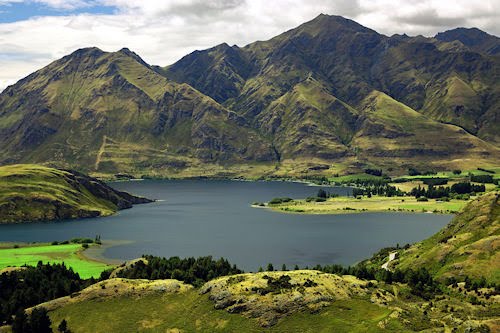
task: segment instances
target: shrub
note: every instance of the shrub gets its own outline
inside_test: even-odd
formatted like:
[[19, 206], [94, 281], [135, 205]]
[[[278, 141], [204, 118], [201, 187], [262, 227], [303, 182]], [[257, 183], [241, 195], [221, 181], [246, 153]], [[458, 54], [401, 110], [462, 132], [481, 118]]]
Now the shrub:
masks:
[[471, 175], [470, 179], [472, 182], [485, 183], [495, 183], [495, 182], [492, 175]]
[[289, 202], [294, 200], [292, 198], [284, 197], [282, 198], [274, 198], [269, 201], [270, 206], [271, 205], [274, 205]]
[[429, 200], [425, 197], [420, 197], [416, 199], [418, 200], [416, 201], [421, 202], [426, 202]]

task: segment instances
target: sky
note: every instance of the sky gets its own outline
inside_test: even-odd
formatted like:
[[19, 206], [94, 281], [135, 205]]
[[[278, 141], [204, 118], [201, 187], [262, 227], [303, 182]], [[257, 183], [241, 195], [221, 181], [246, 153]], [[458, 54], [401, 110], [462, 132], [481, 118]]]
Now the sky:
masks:
[[192, 51], [205, 49], [225, 42], [231, 45], [243, 46], [257, 40], [265, 40], [310, 20], [320, 14], [341, 15], [386, 35], [398, 34], [433, 36], [438, 32], [457, 27], [476, 27], [500, 37], [500, 0], [315, 0], [90, 0], [0, 0], [0, 90], [48, 64], [82, 47], [96, 46], [105, 51], [116, 51], [126, 46], [137, 53], [148, 63], [163, 66], [171, 64]]

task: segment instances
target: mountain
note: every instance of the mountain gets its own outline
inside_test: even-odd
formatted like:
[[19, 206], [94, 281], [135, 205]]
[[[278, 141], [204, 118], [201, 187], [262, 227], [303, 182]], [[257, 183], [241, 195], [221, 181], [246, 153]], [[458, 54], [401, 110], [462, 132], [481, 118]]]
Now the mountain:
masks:
[[[303, 145], [310, 156], [330, 159], [354, 157], [358, 160], [376, 161], [379, 154], [408, 160], [408, 156], [431, 157], [435, 162], [442, 158], [461, 158], [458, 150], [470, 152], [477, 150], [475, 155], [482, 159], [489, 154], [498, 155], [500, 86], [500, 59], [468, 50], [458, 52], [447, 49], [438, 40], [419, 37], [395, 36], [387, 37], [347, 19], [336, 16], [320, 15], [315, 19], [270, 40], [251, 44], [241, 48], [224, 44], [205, 51], [196, 51], [162, 70], [166, 76], [174, 80], [187, 83], [243, 116], [274, 139], [274, 143], [284, 159], [304, 156]], [[393, 123], [411, 120], [415, 133]], [[410, 118], [400, 110], [410, 112], [418, 117]], [[375, 95], [377, 100], [384, 99], [387, 103], [373, 103]], [[223, 82], [226, 94], [222, 94], [219, 82]], [[494, 146], [483, 143], [478, 137]], [[458, 141], [463, 147], [454, 146]], [[433, 146], [440, 141], [441, 147]]]
[[434, 38], [443, 42], [458, 42], [476, 52], [482, 52], [491, 55], [500, 55], [500, 38], [489, 34], [476, 28], [458, 28], [439, 33]]
[[244, 176], [254, 175], [303, 176], [317, 165], [328, 166], [315, 173], [330, 174], [336, 170], [355, 171], [367, 166], [376, 166], [401, 172], [411, 166], [441, 169], [461, 168], [466, 169], [500, 164], [500, 58], [458, 42], [459, 46], [440, 38], [409, 37], [405, 35], [384, 36], [349, 19], [323, 14], [314, 19], [267, 41], [260, 41], [241, 47], [221, 44], [207, 50], [193, 52], [172, 65], [163, 68], [146, 64], [139, 56], [127, 49], [109, 53], [93, 48], [79, 50], [26, 77], [0, 94], [0, 163], [38, 162], [78, 168], [97, 174], [128, 173], [191, 176], [195, 175]]
[[110, 215], [121, 209], [131, 208], [133, 204], [148, 203], [153, 201], [148, 199], [134, 196], [125, 192], [116, 191], [102, 182], [74, 171], [57, 169], [33, 165], [11, 165], [0, 167], [0, 223], [27, 222], [103, 216]]
[[78, 50], [34, 73], [8, 88], [0, 96], [0, 154], [2, 163], [21, 162], [52, 162], [58, 165], [77, 168], [95, 172], [116, 172], [120, 170], [131, 171], [150, 168], [161, 169], [185, 167], [201, 163], [256, 161], [273, 161], [276, 155], [269, 142], [248, 126], [245, 119], [187, 85], [173, 82], [160, 75], [135, 54], [126, 48], [110, 54], [95, 48]]
[[488, 281], [498, 284], [500, 280], [500, 273], [498, 269], [498, 263], [500, 259], [500, 193], [494, 192], [486, 194], [471, 202], [442, 230], [430, 238], [415, 244], [408, 249], [400, 252], [400, 258], [391, 263], [392, 267], [401, 269], [425, 267], [439, 278], [454, 277], [458, 280], [462, 280], [467, 276], [474, 279], [485, 277]]

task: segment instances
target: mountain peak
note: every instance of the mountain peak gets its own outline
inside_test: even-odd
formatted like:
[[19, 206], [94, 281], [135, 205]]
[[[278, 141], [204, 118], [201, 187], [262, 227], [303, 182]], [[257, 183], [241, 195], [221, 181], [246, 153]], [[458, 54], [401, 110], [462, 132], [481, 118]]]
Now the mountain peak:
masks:
[[442, 42], [447, 42], [458, 41], [460, 42], [474, 51], [486, 53], [492, 55], [500, 54], [500, 38], [483, 31], [477, 28], [468, 28], [461, 27], [438, 33], [434, 38]]
[[106, 53], [97, 47], [87, 47], [85, 48], [81, 48], [76, 50], [67, 56], [68, 57], [74, 58], [87, 57], [98, 57]]
[[310, 21], [307, 22], [298, 27], [298, 29], [303, 28], [311, 27], [329, 30], [335, 29], [336, 30], [346, 31], [369, 32], [376, 32], [350, 19], [337, 15], [330, 15], [322, 13]]
[[138, 54], [132, 51], [128, 48], [126, 47], [124, 47], [117, 52], [117, 53], [125, 55], [132, 58], [143, 65], [149, 68], [151, 66], [145, 62]]

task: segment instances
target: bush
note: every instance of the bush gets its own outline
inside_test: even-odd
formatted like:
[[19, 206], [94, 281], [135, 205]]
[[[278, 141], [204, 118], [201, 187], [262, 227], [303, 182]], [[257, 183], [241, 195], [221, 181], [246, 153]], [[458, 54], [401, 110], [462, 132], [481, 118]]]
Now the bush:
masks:
[[453, 170], [453, 174], [458, 175], [459, 175], [463, 172], [462, 171], [458, 169], [454, 169], [456, 170]]
[[321, 189], [319, 189], [317, 195], [318, 198], [327, 198], [328, 196], [327, 192], [325, 190]]
[[495, 183], [495, 182], [492, 175], [471, 175], [470, 179], [472, 182], [485, 183]]
[[429, 200], [425, 197], [420, 197], [416, 199], [418, 200], [416, 201], [421, 202], [426, 202]]
[[446, 178], [426, 178], [422, 179], [423, 183], [427, 185], [437, 186], [438, 185], [444, 185], [448, 183], [448, 179]]
[[292, 198], [284, 197], [282, 198], [274, 198], [271, 200], [269, 202], [270, 205], [274, 205], [289, 202], [294, 200]]
[[382, 176], [382, 170], [380, 169], [372, 169], [369, 168], [364, 170], [364, 172], [367, 174], [377, 176]]

